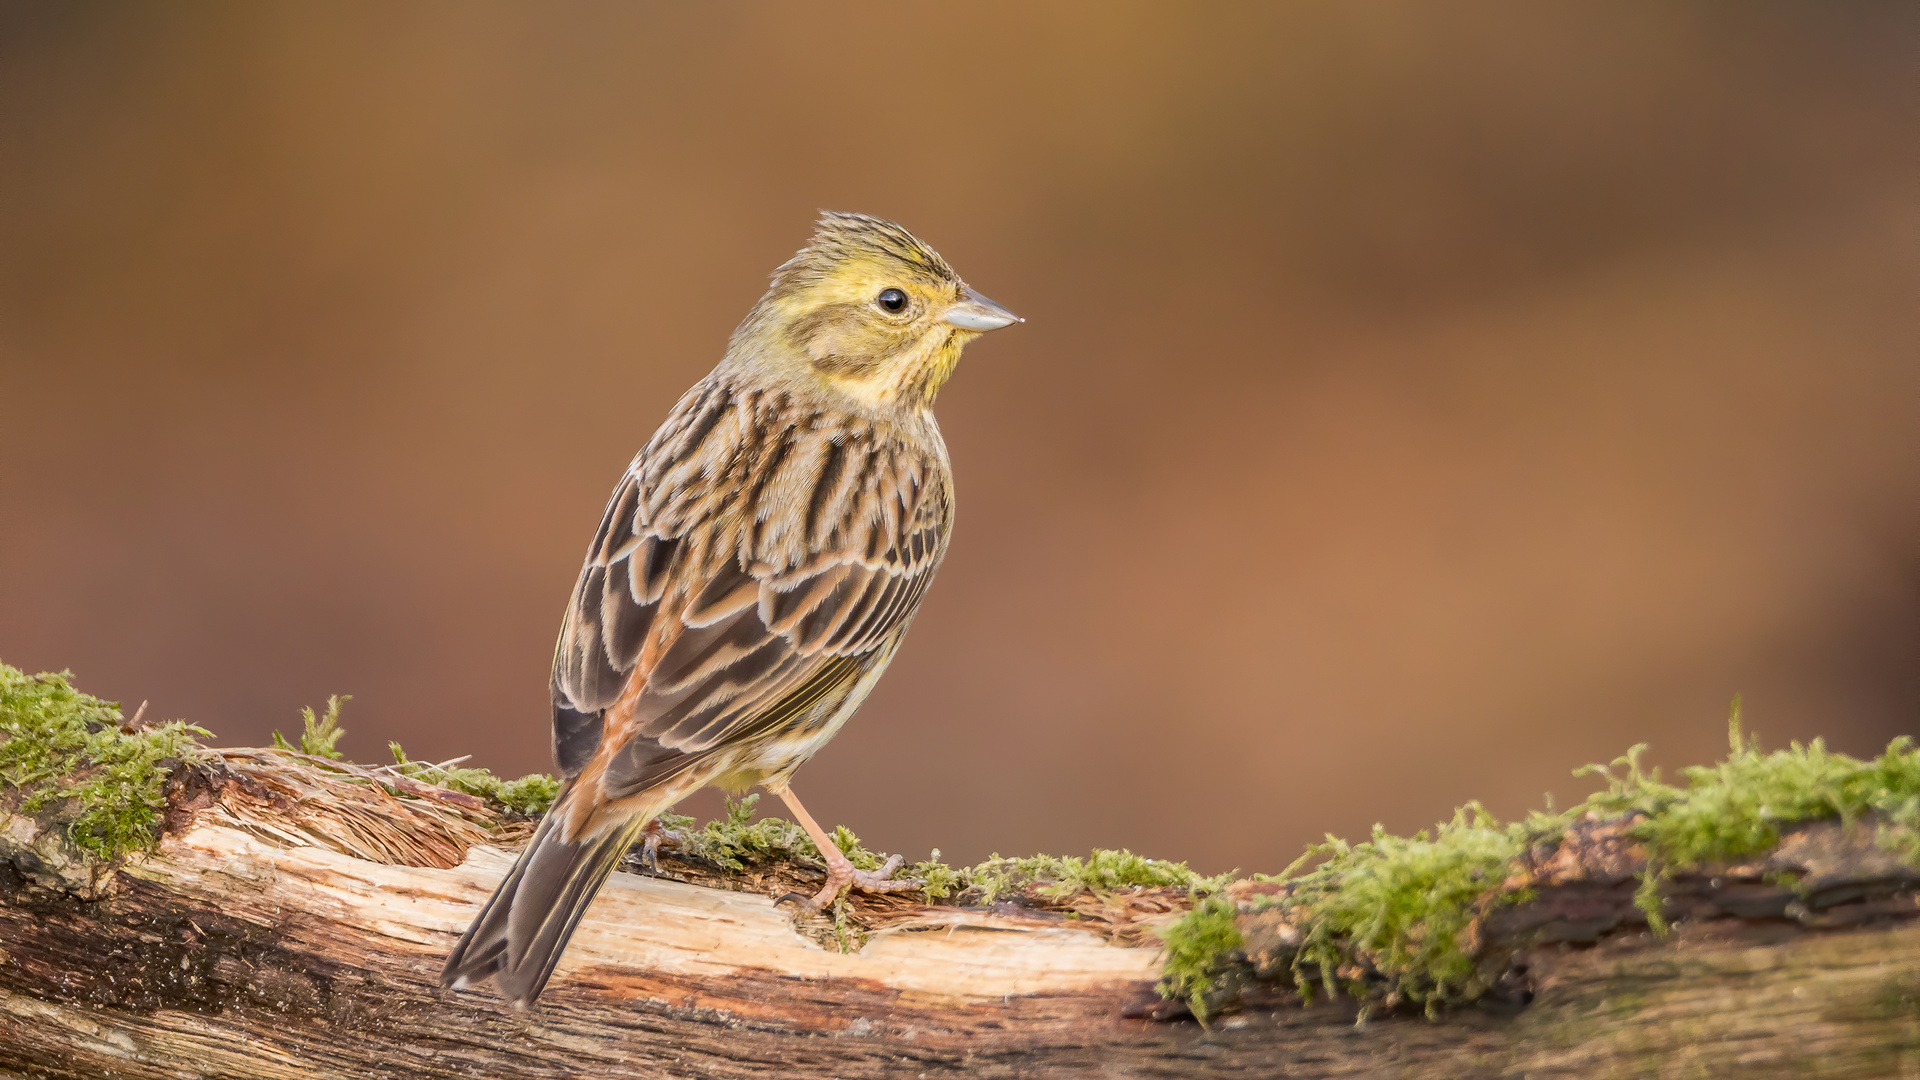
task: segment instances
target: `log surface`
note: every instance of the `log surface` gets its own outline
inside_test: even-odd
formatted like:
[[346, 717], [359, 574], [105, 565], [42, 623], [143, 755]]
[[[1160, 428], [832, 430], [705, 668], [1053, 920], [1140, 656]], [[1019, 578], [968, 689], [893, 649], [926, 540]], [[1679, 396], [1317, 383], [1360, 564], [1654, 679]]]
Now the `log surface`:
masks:
[[996, 1077], [1397, 1076], [1418, 1077], [1755, 1076], [1920, 1077], [1920, 927], [1909, 890], [1843, 897], [1878, 907], [1824, 920], [1723, 917], [1686, 919], [1664, 939], [1612, 916], [1588, 943], [1535, 939], [1508, 952], [1527, 988], [1522, 1003], [1422, 1017], [1380, 1016], [1357, 1026], [1355, 1005], [1341, 1000], [1307, 1007], [1279, 989], [1249, 993], [1243, 1010], [1202, 1025], [1129, 1018], [1157, 1000], [1158, 949], [1021, 911], [928, 907], [894, 920], [850, 954], [822, 945], [766, 896], [619, 873], [594, 905], [536, 1010], [516, 1014], [485, 989], [451, 992], [437, 986], [442, 959], [511, 861], [508, 850], [477, 841], [470, 812], [408, 810], [443, 825], [464, 853], [457, 865], [398, 865], [365, 856], [394, 848], [391, 838], [345, 836], [271, 798], [240, 799], [232, 782], [224, 792], [175, 793], [198, 811], [178, 818], [157, 852], [132, 859], [107, 880], [62, 862], [48, 829], [0, 807], [0, 1075], [37, 1078], [628, 1077]]

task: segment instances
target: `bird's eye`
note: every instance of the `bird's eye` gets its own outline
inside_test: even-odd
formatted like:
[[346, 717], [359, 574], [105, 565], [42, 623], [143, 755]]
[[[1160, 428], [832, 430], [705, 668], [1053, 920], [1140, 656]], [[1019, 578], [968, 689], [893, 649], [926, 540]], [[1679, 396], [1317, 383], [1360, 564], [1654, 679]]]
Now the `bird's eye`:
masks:
[[898, 288], [889, 288], [882, 291], [875, 300], [884, 310], [892, 313], [899, 313], [907, 307], [908, 301], [907, 293]]

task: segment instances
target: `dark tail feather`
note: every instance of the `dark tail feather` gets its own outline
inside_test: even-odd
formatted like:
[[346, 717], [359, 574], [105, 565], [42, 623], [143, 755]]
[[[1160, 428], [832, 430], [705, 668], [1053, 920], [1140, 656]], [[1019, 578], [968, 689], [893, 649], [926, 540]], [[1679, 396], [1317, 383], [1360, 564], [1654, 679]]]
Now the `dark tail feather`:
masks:
[[569, 842], [560, 839], [557, 822], [561, 816], [558, 802], [541, 823], [527, 848], [450, 955], [442, 974], [442, 985], [458, 988], [494, 978], [500, 994], [517, 1007], [528, 1007], [539, 996], [585, 911], [647, 820], [644, 815], [599, 837]]

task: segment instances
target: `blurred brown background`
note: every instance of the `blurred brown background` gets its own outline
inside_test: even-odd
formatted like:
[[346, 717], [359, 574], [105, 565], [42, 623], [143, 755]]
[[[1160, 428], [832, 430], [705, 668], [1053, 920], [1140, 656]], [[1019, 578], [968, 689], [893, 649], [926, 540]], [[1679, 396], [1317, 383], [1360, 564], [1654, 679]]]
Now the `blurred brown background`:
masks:
[[1324, 831], [1413, 830], [1476, 796], [1504, 815], [1590, 788], [1567, 770], [1645, 739], [1669, 766], [1717, 756], [1732, 694], [1766, 740], [1816, 737], [1865, 755], [1920, 719], [1920, 326], [1916, 326], [1916, 7], [1700, 5], [845, 5], [830, 15], [771, 5], [245, 4], [0, 5], [0, 658], [31, 670], [72, 667], [85, 688], [255, 744], [331, 692], [350, 692], [348, 750], [377, 760], [387, 740], [515, 773], [546, 767], [546, 670], [563, 603], [612, 481], [826, 206], [896, 216], [1030, 323], [977, 342], [940, 404], [962, 500], [954, 550], [902, 656], [856, 723], [799, 778], [810, 806], [883, 848], [960, 857], [1125, 844], [1211, 869], [1276, 869]]

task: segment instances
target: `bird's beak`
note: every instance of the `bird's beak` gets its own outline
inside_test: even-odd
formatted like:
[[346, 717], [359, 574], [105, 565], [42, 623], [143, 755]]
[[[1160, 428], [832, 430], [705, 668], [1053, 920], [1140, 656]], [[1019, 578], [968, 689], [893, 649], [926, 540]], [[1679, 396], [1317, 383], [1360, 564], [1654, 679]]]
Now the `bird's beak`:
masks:
[[1025, 321], [1008, 309], [978, 293], [969, 287], [963, 287], [962, 298], [945, 313], [944, 320], [950, 324], [963, 329], [982, 332], [996, 329]]

